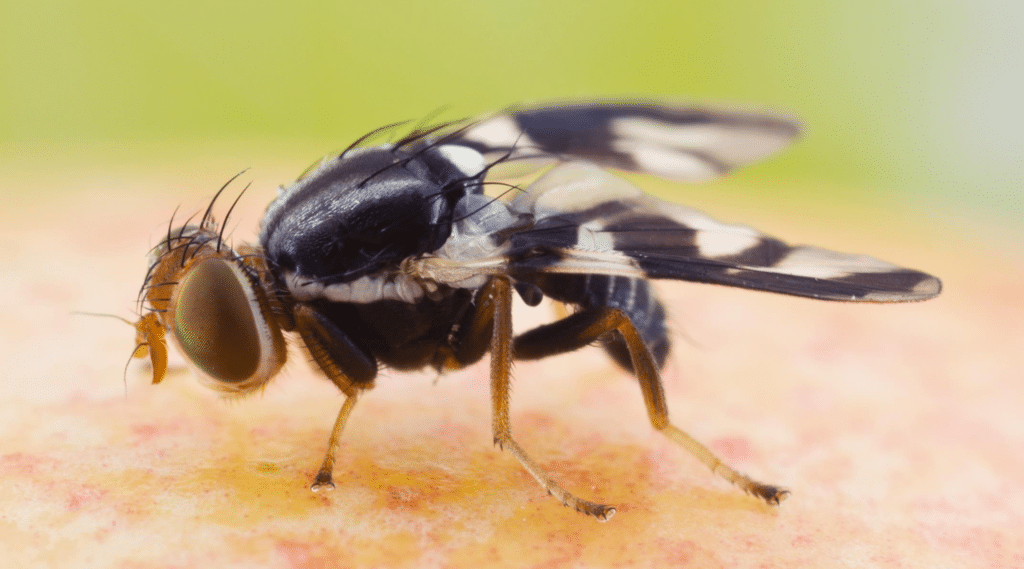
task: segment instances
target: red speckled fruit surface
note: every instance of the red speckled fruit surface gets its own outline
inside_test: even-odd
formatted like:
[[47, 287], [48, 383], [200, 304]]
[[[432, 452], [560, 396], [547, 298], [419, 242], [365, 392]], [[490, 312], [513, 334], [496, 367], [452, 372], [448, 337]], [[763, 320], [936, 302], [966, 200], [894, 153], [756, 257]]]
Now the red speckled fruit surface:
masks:
[[[520, 565], [542, 567], [1004, 567], [1024, 565], [1024, 420], [1024, 261], [964, 242], [941, 251], [921, 236], [896, 249], [891, 235], [851, 243], [803, 228], [804, 234], [836, 249], [850, 248], [936, 273], [946, 281], [944, 296], [928, 303], [894, 306], [831, 304], [693, 284], [667, 284], [661, 288], [679, 335], [664, 379], [673, 420], [740, 470], [794, 492], [779, 508], [766, 507], [717, 479], [691, 457], [651, 431], [636, 384], [595, 349], [515, 367], [513, 422], [518, 441], [572, 492], [617, 506], [618, 514], [605, 525], [566, 509], [547, 497], [510, 456], [491, 447], [487, 364], [437, 379], [428, 374], [385, 373], [355, 409], [342, 442], [333, 493], [308, 491], [342, 397], [294, 351], [286, 371], [257, 396], [227, 402], [203, 388], [175, 355], [165, 383], [151, 387], [143, 363], [133, 361], [123, 384], [122, 367], [133, 349], [133, 330], [115, 320], [70, 315], [76, 309], [130, 316], [146, 257], [175, 205], [199, 210], [217, 185], [215, 176], [186, 178], [164, 172], [115, 176], [53, 174], [44, 182], [6, 177], [13, 200], [0, 214], [0, 361], [4, 370], [0, 386], [0, 545], [9, 566], [114, 567], [471, 567]], [[267, 172], [244, 200], [235, 239], [251, 238], [278, 172]], [[520, 329], [549, 315], [543, 308], [516, 310]]]

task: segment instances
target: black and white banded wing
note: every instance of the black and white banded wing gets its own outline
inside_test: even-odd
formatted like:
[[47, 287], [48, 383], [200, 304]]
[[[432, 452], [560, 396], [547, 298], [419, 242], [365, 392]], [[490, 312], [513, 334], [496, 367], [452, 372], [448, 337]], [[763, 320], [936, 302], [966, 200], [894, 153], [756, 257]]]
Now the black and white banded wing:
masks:
[[601, 166], [654, 175], [681, 181], [703, 181], [719, 177], [740, 166], [763, 159], [787, 146], [800, 132], [799, 124], [789, 117], [745, 111], [718, 110], [650, 101], [628, 102], [601, 101], [555, 104], [517, 109], [483, 119], [451, 135], [447, 142], [470, 147], [479, 152], [490, 162], [506, 157], [505, 161], [519, 167], [525, 162], [534, 167], [542, 167], [558, 160], [582, 159]]
[[511, 203], [512, 211], [535, 216], [532, 228], [513, 234], [508, 244], [508, 269], [511, 275], [528, 281], [530, 273], [608, 274], [641, 278], [672, 279], [718, 284], [827, 300], [891, 302], [924, 300], [938, 295], [942, 286], [936, 277], [862, 255], [844, 254], [815, 247], [790, 245], [745, 226], [721, 223], [698, 211], [650, 197], [631, 184], [587, 163], [566, 163], [551, 170]]

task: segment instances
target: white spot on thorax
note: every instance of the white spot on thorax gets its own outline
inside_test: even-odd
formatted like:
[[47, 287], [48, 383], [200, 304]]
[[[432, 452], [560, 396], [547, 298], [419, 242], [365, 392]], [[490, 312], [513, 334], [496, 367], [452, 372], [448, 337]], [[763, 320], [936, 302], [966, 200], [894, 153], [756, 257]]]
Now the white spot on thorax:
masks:
[[487, 164], [483, 156], [475, 150], [466, 146], [448, 144], [438, 147], [437, 151], [467, 176], [476, 176], [486, 169]]

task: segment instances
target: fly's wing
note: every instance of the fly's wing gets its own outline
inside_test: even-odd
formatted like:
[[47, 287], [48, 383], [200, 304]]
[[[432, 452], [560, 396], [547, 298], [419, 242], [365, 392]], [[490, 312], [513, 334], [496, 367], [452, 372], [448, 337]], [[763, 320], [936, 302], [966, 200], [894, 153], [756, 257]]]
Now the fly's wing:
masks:
[[588, 163], [567, 163], [551, 170], [511, 203], [511, 210], [520, 215], [533, 216], [533, 226], [510, 235], [507, 245], [507, 270], [513, 277], [530, 282], [530, 274], [543, 273], [606, 274], [646, 278], [664, 278], [718, 284], [828, 300], [890, 302], [925, 300], [940, 294], [941, 282], [933, 276], [865, 256], [845, 254], [808, 246], [793, 246], [744, 226], [721, 223], [696, 210], [654, 199], [630, 184]]
[[517, 175], [559, 161], [582, 159], [601, 166], [654, 175], [681, 181], [701, 181], [716, 178], [742, 165], [763, 159], [783, 148], [800, 133], [799, 123], [789, 117], [746, 111], [718, 110], [650, 101], [584, 101], [515, 109], [474, 122], [445, 137], [444, 142], [469, 147], [482, 154], [488, 163], [499, 161]]

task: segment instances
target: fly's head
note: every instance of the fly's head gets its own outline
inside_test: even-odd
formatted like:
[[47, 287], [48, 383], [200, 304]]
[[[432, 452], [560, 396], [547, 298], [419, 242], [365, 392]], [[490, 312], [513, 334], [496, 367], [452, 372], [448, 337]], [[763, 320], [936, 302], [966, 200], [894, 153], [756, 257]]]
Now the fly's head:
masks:
[[200, 225], [186, 225], [170, 230], [165, 238], [153, 251], [152, 262], [139, 297], [148, 309], [135, 325], [137, 334], [136, 357], [149, 356], [153, 367], [153, 383], [160, 383], [167, 370], [166, 336], [170, 336], [181, 353], [212, 387], [228, 393], [248, 393], [261, 387], [279, 371], [285, 361], [286, 349], [281, 326], [288, 327], [286, 301], [277, 293], [262, 256], [257, 249], [243, 246], [237, 252], [226, 245], [212, 218], [207, 214]]

